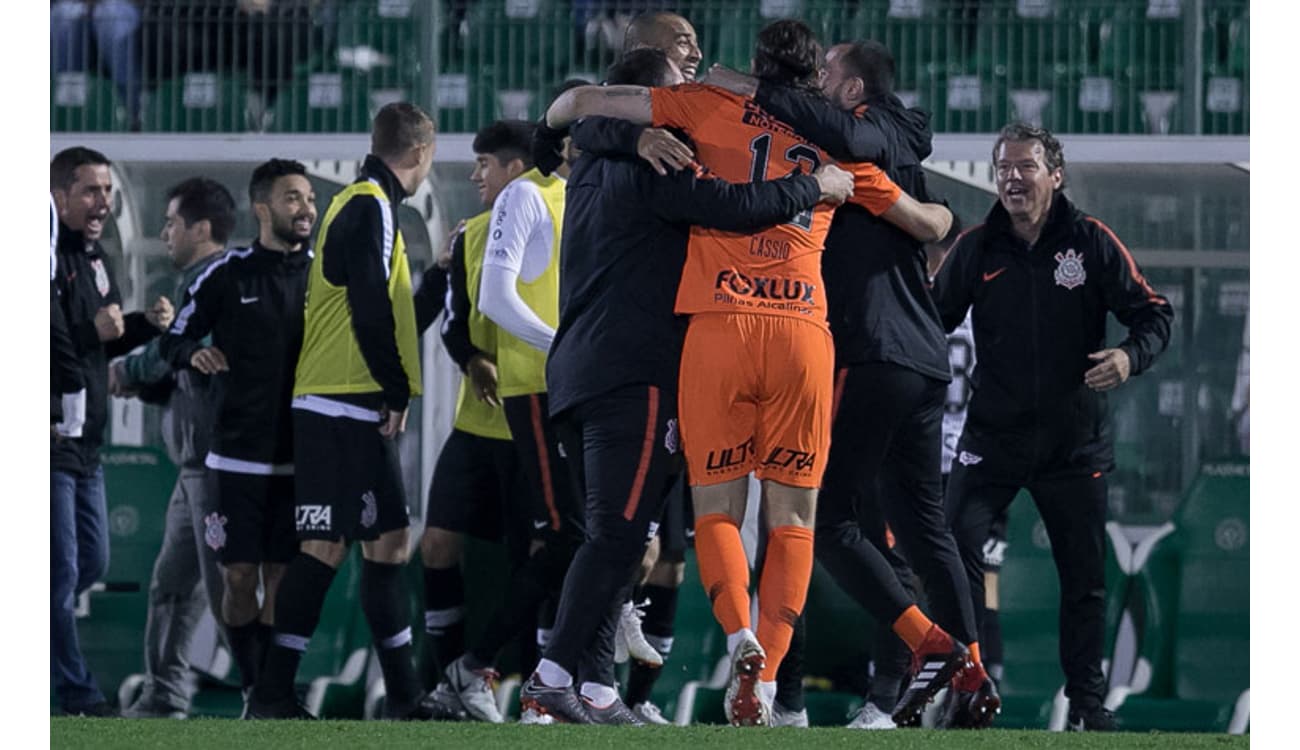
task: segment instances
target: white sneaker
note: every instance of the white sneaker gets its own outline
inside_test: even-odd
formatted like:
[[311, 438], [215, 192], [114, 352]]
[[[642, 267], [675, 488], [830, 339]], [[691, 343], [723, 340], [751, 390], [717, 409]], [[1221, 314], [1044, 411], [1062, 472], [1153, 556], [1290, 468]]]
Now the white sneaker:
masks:
[[890, 714], [883, 711], [872, 703], [868, 701], [856, 712], [847, 727], [852, 729], [885, 730], [896, 729], [897, 727]]
[[760, 674], [765, 665], [765, 652], [752, 634], [747, 631], [732, 653], [730, 677], [724, 699], [724, 713], [729, 723], [735, 726], [769, 726], [771, 711], [770, 704], [765, 700], [759, 687]]
[[661, 711], [656, 705], [648, 701], [634, 705], [631, 710], [635, 715], [648, 725], [671, 725], [672, 723], [663, 716]]
[[504, 721], [496, 702], [493, 685], [499, 675], [492, 669], [471, 670], [465, 664], [463, 655], [446, 667], [445, 673], [449, 687], [456, 695], [471, 718], [480, 721], [499, 724]]
[[806, 708], [798, 711], [794, 711], [784, 708], [779, 701], [772, 701], [771, 710], [770, 727], [785, 727], [808, 728], [809, 722]]
[[619, 663], [626, 662], [630, 657], [650, 666], [663, 666], [663, 656], [646, 640], [641, 628], [643, 614], [631, 600], [624, 602], [619, 618], [615, 644], [615, 661]]

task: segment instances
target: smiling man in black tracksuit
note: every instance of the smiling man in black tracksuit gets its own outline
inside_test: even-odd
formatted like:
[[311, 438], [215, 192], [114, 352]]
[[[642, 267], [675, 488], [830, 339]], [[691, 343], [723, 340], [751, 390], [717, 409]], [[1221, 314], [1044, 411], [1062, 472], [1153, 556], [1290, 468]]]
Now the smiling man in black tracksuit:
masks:
[[[189, 370], [215, 377], [220, 399], [213, 436], [204, 462], [216, 494], [218, 511], [205, 517], [204, 542], [220, 556], [225, 589], [220, 614], [245, 689], [254, 684], [270, 639], [276, 594], [285, 566], [298, 551], [294, 527], [294, 456], [290, 405], [297, 354], [303, 335], [303, 309], [312, 254], [307, 245], [317, 215], [313, 190], [302, 163], [274, 158], [254, 170], [248, 191], [260, 227], [257, 239], [247, 248], [233, 249], [207, 267], [190, 286], [173, 325], [159, 343], [159, 353], [176, 371]], [[264, 591], [262, 605], [257, 598], [259, 579]]]
[[[676, 424], [678, 368], [686, 321], [674, 315], [673, 308], [691, 224], [744, 232], [777, 223], [817, 204], [838, 180], [840, 199], [851, 190], [851, 176], [835, 168], [779, 180], [741, 185], [697, 177], [689, 168], [662, 177], [634, 155], [643, 127], [591, 117], [573, 128], [574, 143], [584, 154], [575, 165], [567, 187], [560, 295], [560, 321], [547, 363], [550, 410], [584, 496], [586, 536], [567, 573], [551, 638], [536, 672], [520, 689], [523, 707], [569, 722], [641, 723], [622, 703], [613, 687], [612, 637], [623, 599], [681, 464]], [[610, 84], [662, 85], [680, 82], [680, 75], [661, 50], [641, 48], [610, 70]], [[625, 153], [625, 158], [599, 158], [596, 153]]]
[[[1105, 393], [1148, 369], [1168, 344], [1174, 311], [1167, 300], [1152, 289], [1126, 247], [1108, 226], [1079, 210], [1063, 195], [1064, 157], [1060, 143], [1045, 130], [1017, 123], [1004, 127], [993, 149], [999, 199], [984, 222], [959, 237], [935, 280], [934, 294], [945, 326], [951, 332], [972, 309], [977, 364], [972, 379], [973, 396], [947, 489], [946, 502], [975, 603], [985, 600], [981, 549], [995, 520], [1022, 487], [1029, 490], [1044, 521], [1061, 582], [1060, 655], [1065, 674], [1070, 729], [1114, 730], [1114, 719], [1102, 705], [1104, 682], [1101, 666], [1103, 644], [1106, 474], [1115, 466]], [[1128, 329], [1128, 335], [1114, 348], [1105, 345], [1107, 311]]]

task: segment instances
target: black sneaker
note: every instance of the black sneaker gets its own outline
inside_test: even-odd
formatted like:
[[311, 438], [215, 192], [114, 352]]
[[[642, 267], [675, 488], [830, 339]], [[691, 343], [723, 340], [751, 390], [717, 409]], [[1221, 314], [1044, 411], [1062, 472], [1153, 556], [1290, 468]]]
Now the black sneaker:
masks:
[[561, 723], [588, 724], [595, 723], [584, 702], [580, 700], [573, 686], [560, 688], [545, 686], [535, 672], [521, 685], [520, 695], [522, 722], [543, 724], [556, 722]]
[[630, 710], [621, 699], [616, 697], [613, 702], [603, 708], [595, 706], [591, 701], [582, 696], [581, 701], [589, 714], [594, 724], [615, 725], [646, 726], [645, 722]]
[[1112, 712], [1100, 705], [1090, 704], [1077, 709], [1071, 706], [1068, 714], [1066, 731], [1114, 732], [1118, 729], [1116, 720]]
[[293, 696], [273, 702], [263, 702], [258, 700], [255, 694], [250, 696], [246, 704], [241, 718], [252, 720], [281, 719], [292, 720], [314, 720], [318, 718], [309, 711]]

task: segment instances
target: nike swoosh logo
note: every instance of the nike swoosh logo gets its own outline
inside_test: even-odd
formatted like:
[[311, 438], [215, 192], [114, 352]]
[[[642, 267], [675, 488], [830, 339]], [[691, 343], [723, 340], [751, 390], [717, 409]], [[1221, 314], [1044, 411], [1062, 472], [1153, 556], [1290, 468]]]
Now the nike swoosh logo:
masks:
[[241, 295], [240, 300], [241, 304], [249, 304], [258, 301], [259, 297], [242, 297]]
[[540, 529], [544, 528], [549, 524], [545, 521], [533, 521], [533, 527], [540, 530]]
[[987, 272], [983, 273], [982, 277], [984, 282], [988, 282], [992, 280], [1003, 273], [1007, 269], [1004, 267], [992, 272]]

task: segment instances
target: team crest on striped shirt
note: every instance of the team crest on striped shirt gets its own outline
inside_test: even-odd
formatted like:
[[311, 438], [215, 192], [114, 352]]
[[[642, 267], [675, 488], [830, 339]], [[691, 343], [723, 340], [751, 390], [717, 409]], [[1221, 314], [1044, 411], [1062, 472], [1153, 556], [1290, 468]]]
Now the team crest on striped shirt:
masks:
[[1054, 257], [1058, 263], [1055, 273], [1055, 281], [1057, 285], [1070, 289], [1083, 285], [1086, 280], [1086, 272], [1083, 265], [1083, 256], [1072, 249], [1068, 249], [1063, 253], [1056, 253]]

